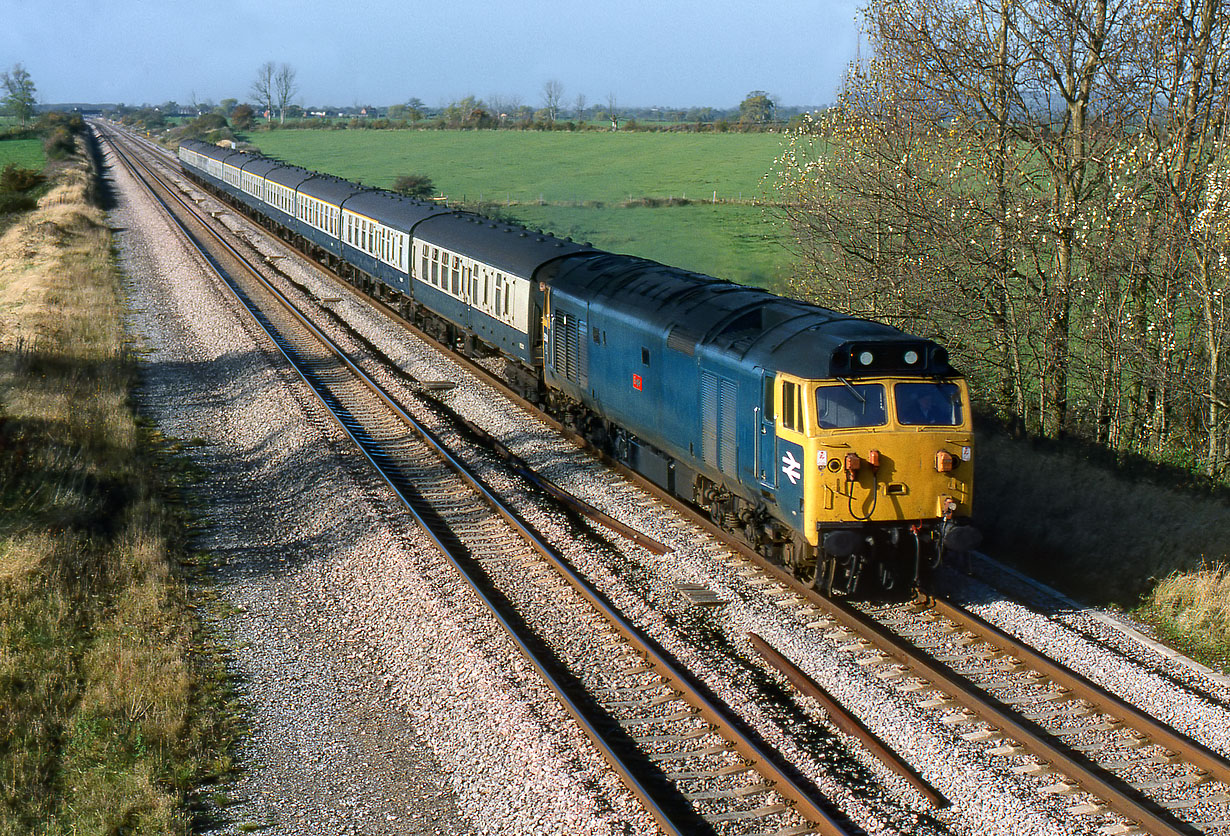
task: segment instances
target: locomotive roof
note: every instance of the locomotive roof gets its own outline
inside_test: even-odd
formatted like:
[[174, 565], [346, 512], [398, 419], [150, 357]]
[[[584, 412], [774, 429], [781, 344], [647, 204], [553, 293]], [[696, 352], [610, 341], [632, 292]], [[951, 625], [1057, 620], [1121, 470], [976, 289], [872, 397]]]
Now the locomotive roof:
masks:
[[591, 306], [614, 310], [643, 322], [666, 337], [667, 346], [691, 355], [704, 350], [715, 351], [754, 365], [807, 378], [849, 377], [883, 372], [890, 361], [886, 352], [874, 352], [875, 363], [860, 371], [852, 355], [853, 347], [893, 346], [899, 355], [912, 348], [925, 361], [910, 369], [893, 367], [893, 373], [952, 374], [945, 352], [937, 345], [883, 323], [861, 319], [764, 291], [634, 257], [603, 254], [595, 258], [573, 259], [561, 264], [548, 279], [553, 290], [588, 298]]
[[465, 212], [455, 212], [433, 218], [414, 233], [415, 237], [451, 251], [468, 255], [499, 270], [526, 278], [532, 278], [541, 266], [556, 259], [593, 251], [592, 247], [576, 243], [547, 233]]
[[314, 173], [310, 178], [299, 185], [298, 192], [321, 200], [338, 207], [349, 197], [363, 188], [349, 181], [329, 175]]
[[[346, 200], [344, 208], [373, 219], [387, 226], [406, 232], [413, 232], [415, 225], [426, 218], [452, 211], [438, 205], [382, 190], [372, 189], [363, 189], [358, 193]], [[354, 188], [363, 188], [349, 184]]]

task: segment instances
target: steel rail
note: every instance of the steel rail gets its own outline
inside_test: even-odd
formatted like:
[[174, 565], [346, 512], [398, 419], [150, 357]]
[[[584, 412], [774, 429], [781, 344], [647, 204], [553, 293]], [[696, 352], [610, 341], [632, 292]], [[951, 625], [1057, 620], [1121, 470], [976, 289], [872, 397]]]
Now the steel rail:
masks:
[[[551, 546], [545, 541], [439, 441], [433, 433], [410, 416], [338, 347], [303, 316], [290, 300], [269, 284], [250, 263], [216, 232], [203, 224], [211, 235], [254, 274], [305, 327], [336, 352], [338, 359], [400, 418], [437, 451], [443, 461], [471, 486], [493, 510], [519, 531], [528, 544], [551, 564], [642, 656], [648, 665], [673, 687], [728, 741], [750, 766], [771, 782], [773, 789], [793, 804], [795, 810], [827, 836], [848, 836], [848, 829], [817, 803], [811, 791], [782, 769], [770, 753], [740, 730], [738, 724], [721, 705], [688, 676], [678, 669], [656, 643], [628, 621]], [[367, 457], [399, 496], [405, 496], [390, 481], [381, 464], [364, 451]], [[599, 731], [578, 718], [589, 736], [599, 735]], [[605, 742], [595, 742], [611, 758], [618, 758]], [[172, 196], [195, 216], [193, 208], [172, 192]], [[469, 578], [452, 554], [446, 552], [451, 562]], [[411, 509], [426, 529], [426, 524], [415, 510]], [[531, 658], [537, 668], [546, 676], [538, 662]], [[437, 541], [438, 548], [445, 549], [444, 541]], [[518, 640], [524, 654], [530, 651]], [[502, 617], [501, 624], [512, 629]], [[484, 595], [484, 603], [493, 606]]]
[[1230, 761], [1197, 741], [1154, 718], [1080, 674], [1071, 670], [971, 612], [945, 599], [937, 597], [925, 600], [927, 607], [990, 644], [997, 647], [1070, 692], [1073, 698], [1080, 699], [1119, 719], [1157, 744], [1167, 747], [1223, 783], [1230, 784]]
[[884, 764], [913, 786], [935, 808], [950, 807], [950, 802], [906, 761], [888, 746], [863, 723], [809, 676], [778, 650], [757, 634], [749, 632], [748, 639], [765, 661], [787, 678], [801, 693], [819, 702], [835, 726], [855, 738]]
[[[518, 630], [503, 613], [503, 608], [487, 595], [458, 554], [458, 547], [419, 512], [419, 498], [408, 496], [389, 471], [388, 463], [379, 462], [370, 448], [370, 440], [361, 439], [338, 413], [338, 404], [319, 390], [318, 382], [302, 368], [300, 362], [250, 301], [192, 233], [175, 215], [149, 184], [139, 177], [131, 161], [118, 146], [114, 138], [108, 137], [117, 154], [134, 176], [165, 210], [190, 243], [207, 261], [240, 304], [252, 314], [290, 366], [326, 408], [343, 431], [359, 449], [387, 485], [399, 498], [437, 549], [464, 579], [555, 695], [609, 764], [655, 820], [667, 833], [683, 836], [689, 832], [658, 803], [655, 796], [640, 780], [582, 708], [575, 702]], [[202, 225], [246, 267], [259, 276], [249, 262], [202, 221]], [[291, 305], [291, 314], [308, 326], [309, 331], [319, 333], [315, 327], [303, 320]], [[344, 362], [356, 371], [348, 359], [341, 355]], [[285, 297], [271, 288], [280, 301]]]

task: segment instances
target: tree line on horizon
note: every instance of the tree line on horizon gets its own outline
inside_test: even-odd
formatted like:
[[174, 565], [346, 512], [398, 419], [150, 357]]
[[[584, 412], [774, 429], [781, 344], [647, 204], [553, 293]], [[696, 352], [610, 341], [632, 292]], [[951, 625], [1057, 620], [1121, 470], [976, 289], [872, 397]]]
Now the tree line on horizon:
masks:
[[248, 92], [248, 101], [228, 97], [215, 104], [212, 99], [183, 105], [175, 101], [136, 107], [119, 105], [116, 112], [121, 115], [138, 113], [149, 129], [165, 127], [166, 117], [217, 114], [228, 120], [236, 130], [247, 131], [264, 124], [286, 126], [289, 118], [293, 127], [326, 119], [352, 119], [357, 127], [419, 127], [475, 129], [512, 128], [576, 129], [598, 122], [614, 130], [639, 129], [646, 125], [677, 124], [701, 126], [719, 130], [755, 130], [781, 126], [807, 112], [807, 108], [783, 106], [765, 90], [752, 90], [734, 109], [703, 106], [670, 108], [621, 105], [615, 93], [608, 93], [601, 102], [591, 105], [587, 96], [579, 92], [568, 101], [563, 83], [551, 78], [542, 84], [540, 107], [535, 107], [516, 94], [493, 94], [484, 98], [469, 95], [432, 108], [415, 96], [390, 105], [305, 106], [297, 102], [300, 91], [296, 68], [286, 63], [262, 63]]

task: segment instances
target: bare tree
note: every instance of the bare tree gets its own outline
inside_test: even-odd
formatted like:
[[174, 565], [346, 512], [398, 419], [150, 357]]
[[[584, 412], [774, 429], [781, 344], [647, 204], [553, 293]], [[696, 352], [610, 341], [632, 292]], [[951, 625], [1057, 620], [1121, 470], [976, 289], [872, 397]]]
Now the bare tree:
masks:
[[562, 83], [554, 79], [546, 81], [543, 85], [543, 96], [545, 109], [547, 112], [549, 121], [553, 123], [557, 120], [564, 90]]
[[1222, 475], [1230, 462], [1230, 373], [1224, 358], [1230, 344], [1230, 267], [1226, 262], [1230, 232], [1230, 168], [1227, 164], [1230, 93], [1230, 13], [1224, 0], [1179, 0], [1164, 7], [1149, 7], [1143, 17], [1147, 60], [1142, 63], [1149, 75], [1147, 103], [1154, 111], [1143, 123], [1146, 158], [1157, 161], [1147, 172], [1155, 210], [1151, 227], [1162, 240], [1162, 270], [1151, 286], [1164, 289], [1167, 297], [1158, 301], [1156, 291], [1145, 305], [1176, 303], [1177, 318], [1160, 359], [1172, 359], [1177, 334], [1190, 333], [1202, 352], [1195, 374], [1177, 379], [1203, 383], [1191, 386], [1192, 410], [1202, 419], [1204, 437], [1203, 457], [1208, 475]]
[[578, 93], [574, 101], [574, 107], [575, 117], [578, 122], [583, 122], [585, 118], [585, 112], [587, 104], [587, 97], [582, 93]]
[[297, 83], [297, 72], [290, 64], [282, 63], [278, 68], [273, 78], [273, 85], [274, 99], [278, 107], [280, 123], [284, 123], [285, 110], [299, 91], [299, 87]]
[[608, 92], [606, 99], [606, 104], [607, 114], [610, 121], [612, 130], [618, 131], [620, 115], [619, 114], [616, 94], [613, 92]]
[[274, 103], [276, 99], [275, 86], [275, 78], [277, 74], [276, 65], [272, 62], [266, 62], [258, 68], [256, 77], [251, 86], [250, 91], [254, 101], [267, 119], [271, 118], [274, 108]]
[[1230, 264], [1230, 74], [1230, 19], [1225, 0], [1180, 0], [1144, 5], [1127, 0], [1076, 0], [1060, 4], [1035, 0], [872, 0], [866, 17], [873, 58], [852, 68], [838, 109], [794, 133], [778, 164], [782, 212], [791, 224], [808, 279], [802, 290], [850, 311], [882, 317], [948, 342], [983, 397], [1004, 414], [1048, 435], [1076, 432], [1103, 443], [1184, 458], [1196, 453], [1209, 474], [1224, 474], [1230, 465]]

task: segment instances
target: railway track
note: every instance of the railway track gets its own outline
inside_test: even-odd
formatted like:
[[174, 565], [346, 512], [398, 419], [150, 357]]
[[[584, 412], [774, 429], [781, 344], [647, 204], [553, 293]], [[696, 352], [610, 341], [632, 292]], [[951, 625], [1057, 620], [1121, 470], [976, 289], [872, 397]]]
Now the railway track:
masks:
[[[924, 606], [857, 608], [822, 597], [736, 543], [727, 543], [737, 554], [728, 563], [742, 578], [817, 630], [822, 641], [915, 700], [921, 710], [939, 712], [939, 722], [958, 731], [963, 741], [976, 745], [1041, 793], [1067, 800], [1066, 811], [1084, 832], [1177, 834], [1230, 832], [1226, 809], [1228, 772], [1225, 759], [1160, 723], [986, 623], [940, 600]], [[726, 539], [721, 530], [626, 470], [624, 474], [713, 536]], [[508, 393], [497, 376], [466, 358], [449, 355], [478, 376]], [[620, 703], [637, 691], [623, 686], [601, 686]], [[682, 592], [702, 598], [706, 591], [698, 586]], [[667, 698], [669, 688], [652, 696]], [[619, 714], [616, 704], [607, 713]]]
[[[141, 161], [124, 139], [111, 131], [103, 131], [119, 159], [148, 188], [224, 282], [418, 522], [426, 534], [488, 608], [616, 772], [667, 833], [845, 834], [852, 831], [751, 734], [728, 715], [726, 709], [615, 609], [469, 467], [408, 412], [269, 281], [252, 262], [214, 230], [212, 224]], [[554, 628], [533, 623], [532, 613], [567, 614]]]

